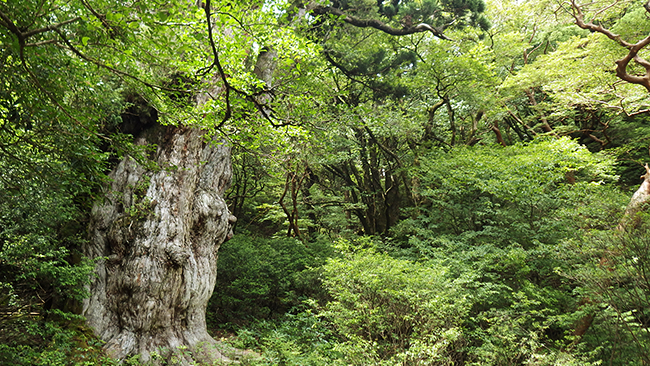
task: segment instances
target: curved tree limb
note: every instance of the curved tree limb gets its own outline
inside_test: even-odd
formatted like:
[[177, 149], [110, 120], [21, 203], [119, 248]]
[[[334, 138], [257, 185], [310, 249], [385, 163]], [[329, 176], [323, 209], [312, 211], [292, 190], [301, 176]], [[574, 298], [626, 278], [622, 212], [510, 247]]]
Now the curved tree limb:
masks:
[[4, 27], [17, 37], [20, 49], [19, 50], [20, 57], [24, 59], [24, 48], [29, 47], [40, 46], [50, 44], [56, 44], [60, 43], [56, 39], [52, 39], [34, 43], [26, 43], [27, 39], [36, 35], [48, 32], [53, 32], [57, 34], [65, 45], [66, 48], [80, 58], [117, 75], [130, 78], [144, 85], [153, 89], [157, 89], [169, 91], [179, 91], [178, 89], [170, 88], [155, 84], [149, 83], [135, 76], [128, 73], [109, 66], [84, 54], [71, 43], [61, 29], [62, 26], [74, 23], [82, 19], [77, 17], [36, 29], [23, 31], [20, 30], [7, 15], [0, 11], [0, 26]]
[[[592, 22], [585, 22], [584, 18], [584, 14], [582, 10], [582, 5], [577, 4], [575, 0], [571, 0], [572, 16], [574, 17], [576, 25], [583, 29], [603, 34], [623, 47], [628, 49], [628, 54], [621, 59], [615, 61], [616, 66], [616, 73], [617, 77], [627, 82], [644, 86], [649, 93], [650, 91], [650, 62], [638, 56], [638, 52], [650, 43], [650, 35], [636, 43], [631, 43], [622, 39], [622, 37], [599, 24], [595, 24]], [[647, 70], [643, 76], [632, 75], [627, 72], [627, 67], [632, 60]], [[649, 14], [650, 12], [650, 0], [643, 6]], [[598, 14], [605, 9], [602, 9], [596, 12]]]
[[[268, 112], [273, 110], [265, 104], [260, 102], [256, 97], [257, 95], [269, 92], [269, 90], [264, 90], [258, 93], [250, 94], [236, 88], [229, 82], [227, 74], [219, 58], [219, 53], [214, 39], [213, 28], [211, 19], [212, 15], [211, 8], [211, 0], [206, 0], [204, 4], [199, 1], [199, 6], [203, 8], [205, 15], [208, 31], [208, 38], [213, 57], [211, 64], [197, 71], [197, 75], [204, 76], [216, 67], [219, 76], [223, 82], [225, 103], [225, 110], [223, 118], [216, 128], [218, 131], [232, 116], [231, 91], [236, 93], [253, 103], [263, 117], [275, 127], [279, 127], [287, 125], [289, 123], [275, 123], [271, 114]], [[234, 18], [232, 15], [228, 14], [229, 16]], [[241, 24], [236, 18], [234, 19]]]
[[30, 37], [39, 34], [51, 31], [56, 31], [61, 27], [65, 25], [73, 23], [81, 20], [81, 17], [75, 17], [61, 22], [36, 29], [33, 30], [23, 31], [16, 26], [9, 16], [4, 13], [0, 10], [0, 25], [4, 27], [17, 37], [20, 47], [20, 52], [22, 53], [25, 45], [25, 41]]
[[26, 40], [32, 36], [50, 31], [58, 31], [61, 26], [75, 22], [81, 19], [79, 16], [65, 21], [30, 31], [23, 31], [17, 27], [8, 15], [0, 11], [0, 25], [4, 27], [17, 37], [19, 48], [19, 58], [22, 66], [30, 77], [34, 82], [38, 89], [44, 93], [58, 109], [62, 111], [66, 116], [79, 125], [83, 124], [76, 119], [62, 106], [51, 92], [42, 86], [39, 80], [29, 67], [26, 59], [24, 50], [27, 45]]
[[86, 9], [92, 13], [95, 18], [99, 20], [102, 25], [107, 31], [111, 38], [114, 38], [116, 34], [116, 29], [112, 26], [110, 25], [106, 19], [106, 15], [100, 14], [91, 6], [87, 0], [82, 0], [81, 2]]
[[211, 0], [206, 0], [205, 4], [201, 4], [204, 10], [207, 24], [209, 41], [213, 56], [213, 60], [211, 64], [197, 72], [202, 76], [204, 76], [212, 70], [216, 66], [218, 73], [224, 84], [224, 88], [226, 108], [223, 119], [216, 128], [219, 129], [224, 125], [226, 121], [230, 119], [232, 115], [232, 109], [230, 101], [230, 91], [235, 89], [228, 83], [227, 76], [219, 59], [219, 54], [216, 48], [213, 33], [211, 19]]
[[56, 28], [54, 30], [60, 37], [63, 42], [69, 50], [80, 58], [93, 64], [99, 67], [107, 70], [116, 75], [126, 77], [136, 81], [154, 90], [162, 90], [174, 92], [183, 91], [176, 88], [171, 88], [160, 85], [150, 83], [136, 76], [110, 66], [103, 63], [98, 60], [92, 58], [83, 53], [73, 45], [70, 41], [63, 33], [60, 29]]
[[391, 35], [398, 36], [408, 35], [418, 33], [429, 31], [439, 38], [446, 40], [452, 40], [442, 33], [446, 27], [433, 27], [429, 24], [423, 23], [413, 26], [409, 26], [402, 28], [394, 28], [376, 19], [361, 19], [347, 14], [340, 9], [328, 6], [317, 6], [312, 11], [313, 14], [320, 15], [329, 14], [341, 17], [343, 21], [351, 25], [362, 28], [374, 28]]

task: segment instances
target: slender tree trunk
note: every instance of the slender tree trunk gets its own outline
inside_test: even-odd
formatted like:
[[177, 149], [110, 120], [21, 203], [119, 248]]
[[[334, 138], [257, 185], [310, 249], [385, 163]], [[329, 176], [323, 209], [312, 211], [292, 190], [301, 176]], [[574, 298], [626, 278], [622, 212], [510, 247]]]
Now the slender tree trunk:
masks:
[[385, 233], [399, 222], [399, 217], [402, 200], [402, 196], [400, 192], [400, 183], [399, 178], [391, 172], [392, 173], [386, 173], [385, 184], [386, 190], [384, 194], [384, 199], [386, 222]]
[[301, 188], [301, 192], [303, 196], [303, 201], [307, 208], [307, 216], [311, 222], [308, 226], [308, 234], [311, 235], [317, 233], [316, 226], [318, 219], [315, 212], [315, 208], [312, 201], [310, 188], [317, 183], [318, 177], [307, 164], [305, 168], [304, 179], [304, 183]]
[[[91, 297], [85, 301], [83, 313], [89, 324], [100, 338], [106, 342], [105, 349], [112, 357], [120, 359], [139, 353], [141, 362], [150, 362], [155, 365], [167, 364], [175, 358], [180, 365], [190, 364], [193, 360], [209, 363], [223, 358], [217, 348], [218, 344], [206, 331], [205, 309], [215, 286], [217, 266], [217, 251], [221, 243], [232, 235], [231, 228], [236, 218], [230, 214], [222, 196], [231, 179], [230, 150], [227, 145], [214, 141], [207, 141], [204, 132], [197, 129], [157, 125], [142, 132], [135, 142], [141, 145], [157, 146], [154, 158], [160, 169], [147, 169], [127, 156], [110, 174], [112, 181], [107, 198], [93, 208], [90, 229], [91, 239], [85, 250], [87, 256], [98, 259], [95, 278], [90, 286]], [[165, 355], [165, 359], [156, 359], [155, 353]]]
[[451, 133], [451, 139], [449, 144], [450, 146], [454, 146], [456, 141], [457, 127], [456, 129], [455, 118], [455, 113], [452, 107], [449, 99], [445, 99], [445, 106], [446, 106], [449, 118], [450, 127]]
[[[542, 128], [543, 128], [545, 132], [555, 134], [546, 117], [544, 113], [540, 112], [540, 119], [542, 122]], [[528, 88], [525, 92], [528, 98], [530, 103], [533, 108], [535, 108], [538, 104], [536, 100], [534, 90]]]
[[504, 147], [508, 146], [507, 145], [504, 140], [500, 130], [498, 126], [498, 122], [496, 121], [494, 121], [492, 126], [491, 128], [494, 133], [495, 133], [498, 143]]

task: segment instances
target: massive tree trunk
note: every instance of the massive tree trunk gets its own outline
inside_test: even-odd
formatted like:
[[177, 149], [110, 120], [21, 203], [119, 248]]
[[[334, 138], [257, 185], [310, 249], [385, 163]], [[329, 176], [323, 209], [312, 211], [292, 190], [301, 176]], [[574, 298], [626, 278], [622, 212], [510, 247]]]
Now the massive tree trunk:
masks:
[[[230, 150], [227, 145], [214, 141], [208, 141], [203, 131], [192, 128], [157, 125], [142, 132], [136, 139], [136, 144], [156, 146], [155, 159], [158, 169], [145, 168], [129, 157], [123, 159], [110, 175], [112, 181], [107, 198], [93, 208], [90, 229], [91, 239], [85, 249], [87, 257], [98, 258], [96, 276], [90, 287], [91, 297], [85, 301], [83, 313], [98, 336], [106, 342], [105, 347], [110, 356], [120, 359], [139, 353], [141, 361], [156, 364], [188, 364], [195, 360], [209, 363], [222, 358], [217, 343], [206, 331], [205, 310], [215, 285], [217, 266], [217, 251], [221, 243], [232, 235], [231, 228], [235, 220], [228, 210], [222, 196], [231, 179]], [[158, 359], [155, 354], [165, 355], [165, 360]]]

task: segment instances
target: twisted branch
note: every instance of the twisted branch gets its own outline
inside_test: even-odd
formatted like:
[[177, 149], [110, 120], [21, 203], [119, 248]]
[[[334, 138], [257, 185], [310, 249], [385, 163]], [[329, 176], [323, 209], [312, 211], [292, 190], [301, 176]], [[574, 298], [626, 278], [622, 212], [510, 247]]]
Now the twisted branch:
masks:
[[[650, 35], [636, 43], [631, 43], [626, 41], [618, 34], [616, 34], [599, 24], [595, 24], [592, 22], [585, 22], [584, 18], [584, 14], [582, 10], [583, 5], [577, 4], [575, 0], [571, 0], [572, 15], [575, 20], [575, 24], [581, 28], [594, 32], [600, 33], [606, 36], [628, 50], [628, 54], [624, 57], [615, 61], [616, 66], [616, 73], [617, 77], [627, 82], [644, 86], [649, 93], [650, 91], [650, 62], [638, 56], [639, 51], [650, 44]], [[627, 68], [632, 59], [639, 65], [643, 67], [646, 71], [643, 76], [632, 75], [627, 72]], [[650, 12], [650, 0], [643, 6], [649, 14]], [[601, 9], [595, 13], [599, 14], [606, 9]]]

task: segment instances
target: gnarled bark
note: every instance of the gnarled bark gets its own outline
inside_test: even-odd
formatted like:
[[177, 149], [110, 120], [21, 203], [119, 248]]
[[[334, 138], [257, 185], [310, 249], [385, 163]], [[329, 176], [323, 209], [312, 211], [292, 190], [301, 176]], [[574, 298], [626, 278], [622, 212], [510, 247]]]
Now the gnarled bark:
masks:
[[[207, 141], [204, 131], [190, 128], [157, 125], [141, 133], [135, 144], [156, 145], [155, 159], [160, 169], [146, 169], [128, 156], [110, 173], [112, 183], [106, 200], [93, 208], [90, 229], [91, 239], [85, 249], [87, 257], [98, 258], [96, 276], [90, 287], [91, 297], [85, 301], [83, 313], [89, 324], [100, 338], [106, 341], [105, 348], [111, 356], [120, 359], [139, 353], [141, 361], [156, 364], [167, 363], [175, 356], [179, 364], [188, 364], [193, 360], [211, 363], [222, 358], [217, 348], [218, 344], [206, 331], [205, 310], [215, 285], [217, 266], [217, 251], [221, 243], [231, 236], [231, 227], [235, 220], [228, 210], [222, 195], [230, 183], [231, 173], [229, 146], [215, 141]], [[156, 360], [155, 353], [167, 355], [165, 360]]]

